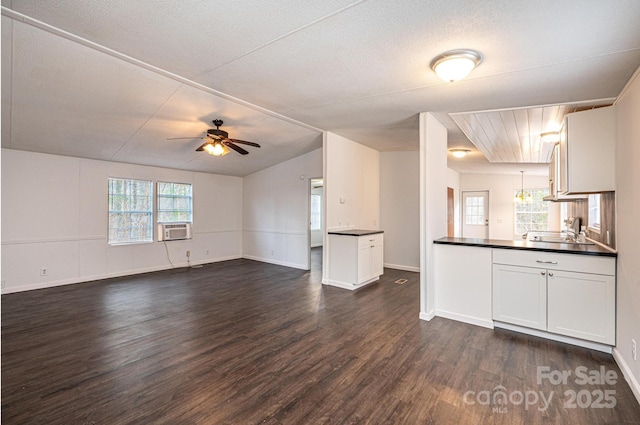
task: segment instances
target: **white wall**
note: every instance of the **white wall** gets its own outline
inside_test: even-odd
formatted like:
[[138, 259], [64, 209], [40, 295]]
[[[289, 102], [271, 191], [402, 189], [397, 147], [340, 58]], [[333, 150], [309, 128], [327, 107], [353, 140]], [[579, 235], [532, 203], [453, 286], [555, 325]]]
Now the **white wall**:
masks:
[[617, 267], [617, 343], [613, 354], [630, 382], [637, 399], [640, 403], [640, 357], [634, 361], [631, 355], [631, 338], [635, 339], [640, 351], [640, 261], [640, 228], [638, 220], [640, 208], [640, 142], [640, 83], [639, 69], [616, 103], [617, 125], [616, 157], [617, 245], [618, 250]]
[[420, 294], [421, 302], [420, 319], [429, 320], [435, 315], [435, 294], [436, 286], [435, 263], [435, 246], [432, 241], [447, 236], [447, 190], [447, 130], [431, 113], [420, 113], [420, 239], [420, 254], [421, 258], [420, 271]]
[[322, 148], [244, 177], [243, 190], [243, 257], [303, 269], [309, 269], [309, 178], [322, 176], [323, 158]]
[[379, 153], [375, 150], [330, 132], [325, 132], [326, 160], [325, 183], [326, 218], [326, 226], [328, 231], [340, 229], [358, 228], [375, 230], [379, 229], [379, 217], [380, 187], [379, 174], [380, 164]]
[[454, 236], [459, 237], [461, 233], [460, 208], [460, 173], [448, 168], [447, 171], [447, 187], [454, 189]]
[[[50, 155], [2, 149], [2, 277], [3, 293], [67, 284], [103, 278], [170, 268], [170, 260], [176, 265], [187, 265], [186, 250], [190, 250], [192, 264], [239, 258], [242, 253], [241, 235], [242, 178]], [[107, 223], [108, 177], [171, 181], [193, 184], [194, 223], [192, 240], [167, 242], [168, 256], [163, 243], [109, 246], [107, 242]], [[40, 267], [48, 268], [48, 276], [40, 276]]]
[[[460, 191], [475, 190], [489, 190], [489, 217], [490, 221], [489, 230], [489, 238], [494, 239], [511, 240], [515, 238], [514, 219], [514, 205], [513, 201], [515, 192], [522, 187], [522, 180], [521, 175], [462, 174], [460, 176]], [[524, 190], [534, 188], [548, 188], [548, 177], [528, 175], [524, 174]], [[549, 202], [549, 230], [560, 230], [560, 203]]]
[[[325, 227], [327, 231], [353, 228], [378, 230], [380, 221], [380, 152], [330, 132], [324, 132], [324, 153]], [[328, 271], [330, 267], [330, 245], [325, 242], [323, 253], [323, 284], [329, 275]]]
[[384, 232], [384, 259], [385, 267], [419, 272], [420, 258], [419, 229], [420, 221], [419, 212], [420, 170], [419, 152], [380, 152], [380, 227]]

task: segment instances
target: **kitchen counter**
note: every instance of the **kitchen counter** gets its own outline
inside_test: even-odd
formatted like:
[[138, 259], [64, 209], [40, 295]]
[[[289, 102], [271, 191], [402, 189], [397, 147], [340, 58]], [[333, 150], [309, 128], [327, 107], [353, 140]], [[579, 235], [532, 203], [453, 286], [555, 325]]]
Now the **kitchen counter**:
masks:
[[348, 229], [350, 230], [330, 231], [328, 233], [329, 235], [333, 235], [354, 236], [358, 237], [360, 236], [364, 236], [383, 233], [383, 231], [381, 230], [373, 230], [353, 229]]
[[589, 245], [565, 243], [539, 242], [524, 240], [505, 240], [474, 238], [445, 237], [434, 241], [434, 244], [443, 244], [503, 249], [526, 250], [587, 255], [617, 257], [617, 253], [597, 244]]

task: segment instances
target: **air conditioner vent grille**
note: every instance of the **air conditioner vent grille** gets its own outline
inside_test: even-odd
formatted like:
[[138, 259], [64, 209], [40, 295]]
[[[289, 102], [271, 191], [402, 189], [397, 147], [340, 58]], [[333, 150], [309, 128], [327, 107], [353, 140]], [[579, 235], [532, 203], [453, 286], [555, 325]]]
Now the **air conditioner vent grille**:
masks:
[[191, 239], [191, 223], [158, 223], [158, 240], [161, 241], [182, 240], [187, 239]]

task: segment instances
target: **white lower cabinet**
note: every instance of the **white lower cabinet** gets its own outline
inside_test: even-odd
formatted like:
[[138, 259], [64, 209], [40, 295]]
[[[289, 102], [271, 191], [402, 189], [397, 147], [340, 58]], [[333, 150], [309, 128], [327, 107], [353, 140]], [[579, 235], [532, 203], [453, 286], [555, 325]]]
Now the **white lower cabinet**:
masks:
[[377, 280], [383, 273], [383, 233], [379, 233], [360, 236], [355, 236], [329, 233], [330, 251], [330, 260], [328, 284], [348, 289], [355, 289]]
[[533, 268], [494, 264], [493, 269], [493, 319], [504, 322], [541, 330], [547, 330], [547, 286], [546, 271]]
[[548, 320], [548, 331], [559, 334], [611, 345], [615, 345], [615, 280], [614, 276], [558, 271], [551, 271], [548, 278]]
[[512, 251], [495, 249], [493, 253], [493, 320], [603, 344], [615, 345], [615, 258], [553, 253], [543, 253], [532, 251]]

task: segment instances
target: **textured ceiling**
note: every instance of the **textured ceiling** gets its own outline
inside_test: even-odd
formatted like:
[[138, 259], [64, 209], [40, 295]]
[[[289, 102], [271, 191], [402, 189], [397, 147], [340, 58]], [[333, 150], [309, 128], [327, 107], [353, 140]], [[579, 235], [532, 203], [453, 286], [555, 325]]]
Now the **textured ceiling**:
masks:
[[[418, 150], [418, 112], [433, 111], [449, 131], [450, 145], [474, 147], [448, 114], [569, 103], [616, 97], [640, 63], [640, 3], [636, 0], [499, 1], [456, 0], [436, 1], [293, 1], [261, 2], [238, 0], [232, 2], [156, 0], [152, 1], [3, 0], [2, 39], [2, 143], [5, 147], [235, 175], [244, 175], [321, 146], [321, 130], [331, 131], [379, 150]], [[201, 134], [219, 116], [232, 137], [259, 142], [264, 148], [247, 156], [233, 155], [217, 158], [192, 152], [200, 143], [199, 139], [166, 142], [166, 138]], [[441, 82], [428, 67], [432, 57], [454, 48], [472, 48], [482, 53], [484, 60], [468, 79], [451, 84]], [[449, 164], [456, 170], [471, 172], [490, 165], [480, 153]]]

